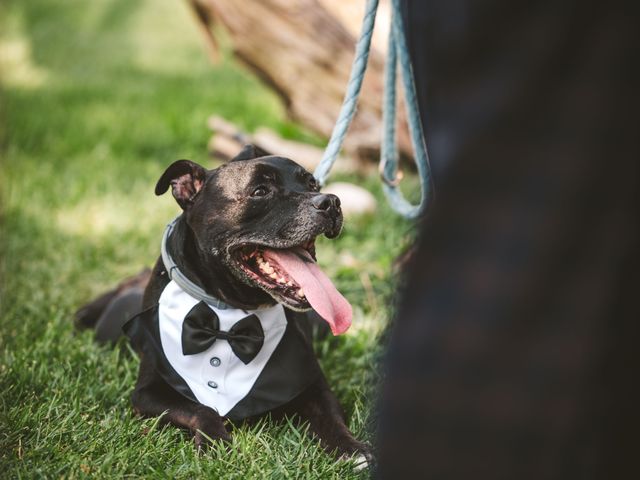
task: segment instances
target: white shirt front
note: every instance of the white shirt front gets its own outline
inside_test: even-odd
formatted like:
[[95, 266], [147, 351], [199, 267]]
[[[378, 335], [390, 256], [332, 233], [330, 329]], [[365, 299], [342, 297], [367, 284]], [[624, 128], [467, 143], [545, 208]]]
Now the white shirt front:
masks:
[[265, 335], [263, 345], [256, 357], [246, 365], [234, 354], [228, 342], [219, 338], [206, 351], [191, 355], [183, 355], [181, 339], [184, 318], [199, 301], [182, 290], [175, 282], [171, 281], [164, 289], [159, 300], [158, 316], [161, 343], [165, 356], [173, 368], [189, 387], [199, 402], [216, 410], [223, 417], [241, 400], [248, 394], [284, 335], [287, 323], [283, 306], [279, 304], [264, 309], [248, 311], [237, 309], [220, 309], [207, 304], [219, 317], [220, 331], [229, 331], [234, 324], [248, 315], [254, 314], [259, 318]]

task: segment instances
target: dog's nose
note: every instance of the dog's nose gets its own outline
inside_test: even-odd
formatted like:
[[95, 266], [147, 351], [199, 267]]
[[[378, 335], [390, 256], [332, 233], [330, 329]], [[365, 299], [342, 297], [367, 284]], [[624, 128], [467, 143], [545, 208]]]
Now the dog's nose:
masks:
[[331, 209], [331, 208], [338, 209], [340, 208], [340, 202], [339, 198], [335, 195], [331, 194], [318, 194], [313, 197], [311, 201], [315, 209], [327, 211]]

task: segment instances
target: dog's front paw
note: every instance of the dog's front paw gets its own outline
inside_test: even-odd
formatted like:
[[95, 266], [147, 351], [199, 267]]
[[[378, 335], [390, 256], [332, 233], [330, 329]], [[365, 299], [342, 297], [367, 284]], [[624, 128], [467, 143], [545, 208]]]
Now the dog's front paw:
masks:
[[349, 454], [344, 454], [339, 458], [342, 460], [346, 460], [352, 462], [355, 471], [361, 471], [365, 469], [373, 467], [375, 460], [372, 449], [369, 445], [360, 442], [356, 450]]
[[194, 419], [192, 426], [192, 430], [194, 434], [194, 441], [197, 448], [202, 450], [220, 442], [229, 443], [232, 438], [229, 432], [225, 427], [223, 418], [216, 413], [209, 409], [206, 409]]
[[355, 471], [361, 471], [371, 467], [372, 463], [370, 459], [369, 459], [365, 454], [362, 453], [355, 455], [352, 459]]
[[194, 441], [198, 450], [203, 451], [220, 442], [229, 443], [233, 439], [223, 426], [222, 429], [197, 429], [194, 435]]

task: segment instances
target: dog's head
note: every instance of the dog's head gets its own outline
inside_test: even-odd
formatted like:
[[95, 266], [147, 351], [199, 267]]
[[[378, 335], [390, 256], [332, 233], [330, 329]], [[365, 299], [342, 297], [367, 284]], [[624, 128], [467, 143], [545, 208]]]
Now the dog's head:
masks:
[[257, 299], [264, 298], [264, 292], [273, 300], [295, 310], [315, 309], [330, 325], [334, 334], [341, 333], [347, 329], [351, 320], [351, 307], [316, 264], [315, 249], [315, 238], [323, 233], [330, 238], [336, 237], [341, 231], [343, 219], [338, 196], [319, 193], [319, 186], [313, 176], [297, 163], [284, 157], [268, 155], [253, 146], [246, 146], [240, 154], [228, 163], [214, 170], [208, 170], [190, 160], [180, 160], [172, 164], [159, 179], [155, 192], [159, 195], [171, 188], [174, 197], [183, 210], [186, 223], [192, 232], [205, 267], [216, 273], [216, 279], [230, 277], [244, 285], [243, 297], [253, 296]]

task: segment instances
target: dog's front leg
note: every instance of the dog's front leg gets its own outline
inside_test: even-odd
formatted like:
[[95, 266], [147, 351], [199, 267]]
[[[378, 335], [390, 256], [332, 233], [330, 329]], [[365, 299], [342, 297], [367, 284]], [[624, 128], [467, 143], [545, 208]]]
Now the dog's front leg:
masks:
[[323, 375], [317, 382], [310, 387], [299, 397], [294, 402], [293, 409], [303, 421], [308, 421], [311, 429], [318, 438], [323, 446], [327, 451], [336, 453], [341, 457], [360, 456], [359, 465], [364, 467], [373, 463], [372, 449], [366, 444], [355, 439], [346, 425], [344, 411], [327, 383]]
[[169, 423], [187, 429], [193, 434], [197, 448], [203, 447], [209, 443], [207, 437], [213, 440], [231, 441], [231, 437], [224, 424], [224, 419], [212, 409], [204, 405], [188, 400], [171, 388], [159, 377], [141, 375], [132, 396], [132, 404], [137, 413], [146, 417], [156, 417], [162, 415], [161, 423]]

